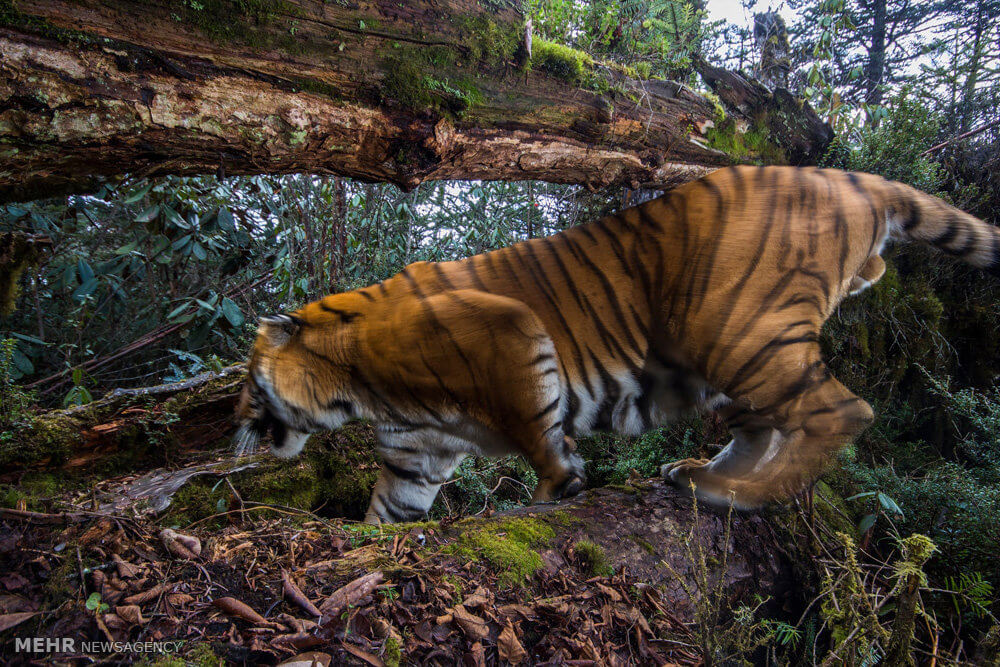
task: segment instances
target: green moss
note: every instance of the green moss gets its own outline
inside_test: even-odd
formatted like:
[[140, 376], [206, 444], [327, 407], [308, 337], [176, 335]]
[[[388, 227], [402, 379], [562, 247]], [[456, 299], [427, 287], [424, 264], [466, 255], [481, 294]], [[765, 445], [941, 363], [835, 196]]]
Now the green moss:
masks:
[[459, 116], [472, 107], [481, 104], [483, 96], [470, 76], [444, 73], [433, 63], [448, 60], [440, 56], [440, 50], [431, 50], [402, 47], [384, 58], [381, 65], [384, 75], [379, 92], [383, 99], [412, 110], [433, 110], [443, 112], [447, 115]]
[[550, 522], [561, 527], [567, 527], [579, 519], [574, 517], [564, 510], [556, 510], [545, 515], [545, 518]]
[[43, 588], [45, 599], [52, 608], [59, 606], [75, 596], [76, 590], [74, 586], [70, 584], [73, 576], [77, 574], [78, 568], [75, 558], [75, 548], [67, 547], [62, 553], [63, 555], [59, 565], [49, 572], [49, 577]]
[[706, 131], [705, 136], [710, 147], [728, 154], [736, 161], [750, 160], [762, 164], [787, 164], [787, 156], [784, 150], [770, 138], [770, 132], [763, 124], [754, 124], [743, 132], [739, 130], [735, 121], [731, 119], [724, 119]]
[[474, 62], [484, 62], [497, 66], [501, 66], [513, 58], [523, 37], [523, 32], [516, 27], [500, 24], [485, 15], [477, 16], [460, 16], [455, 18], [453, 22], [459, 26], [465, 36], [464, 43], [468, 50], [468, 58]]
[[33, 472], [25, 475], [19, 482], [20, 488], [30, 495], [39, 496], [47, 498], [53, 497], [65, 490], [65, 480], [61, 480], [51, 473], [39, 472]]
[[652, 71], [652, 64], [645, 61], [641, 61], [634, 64], [634, 69], [637, 76], [633, 78], [649, 79]]
[[703, 92], [701, 95], [711, 102], [713, 106], [713, 121], [717, 124], [724, 122], [726, 119], [726, 113], [724, 108], [718, 95], [712, 92]]
[[574, 545], [573, 550], [575, 555], [585, 570], [592, 576], [611, 576], [613, 573], [613, 569], [609, 563], [605, 552], [603, 548], [594, 542], [587, 540], [581, 540]]
[[216, 654], [209, 643], [205, 642], [198, 642], [185, 656], [187, 661], [199, 667], [224, 667], [226, 661]]
[[451, 574], [443, 574], [443, 580], [449, 583], [454, 587], [456, 592], [453, 596], [453, 601], [455, 605], [461, 603], [464, 597], [464, 588], [463, 581], [459, 578]]
[[0, 506], [8, 508], [16, 508], [19, 501], [27, 498], [26, 494], [14, 486], [8, 485], [0, 485]]
[[245, 501], [253, 501], [269, 504], [286, 506], [309, 510], [319, 505], [320, 497], [320, 486], [316, 468], [309, 459], [300, 459], [268, 465], [259, 473], [253, 469], [235, 474], [233, 482], [235, 487]]
[[402, 647], [400, 641], [394, 637], [390, 636], [385, 641], [384, 650], [382, 656], [383, 661], [387, 667], [399, 667], [402, 657]]
[[656, 553], [654, 548], [652, 544], [638, 535], [631, 535], [630, 539], [637, 544], [642, 548], [648, 553], [652, 555]]
[[532, 65], [554, 76], [574, 85], [580, 85], [584, 82], [586, 74], [593, 68], [594, 64], [593, 58], [585, 52], [542, 39], [535, 38], [532, 45]]
[[[215, 485], [219, 480], [200, 477], [187, 483], [174, 494], [171, 504], [161, 519], [161, 524], [168, 525], [187, 526], [194, 522], [227, 510], [228, 487], [224, 485]], [[221, 518], [213, 524], [217, 527], [223, 524]]]
[[[814, 508], [825, 524], [834, 530], [848, 535], [854, 538], [859, 538], [854, 514], [847, 505], [840, 493], [826, 481], [822, 479], [816, 482]], [[830, 474], [842, 474], [839, 470]]]
[[16, 0], [0, 0], [0, 26], [15, 28], [21, 31], [39, 35], [66, 44], [80, 45], [101, 42], [110, 43], [114, 40], [100, 38], [86, 32], [62, 28], [55, 26], [45, 19], [24, 12], [19, 9]]
[[136, 667], [187, 667], [187, 663], [184, 659], [171, 655], [164, 655], [155, 657], [145, 657], [135, 663]]
[[295, 51], [295, 40], [290, 32], [291, 22], [277, 30], [273, 26], [288, 16], [299, 16], [302, 9], [284, 0], [173, 0], [174, 18], [196, 28], [212, 41], [223, 43], [240, 43], [255, 48], [267, 48], [278, 47], [288, 51]]
[[482, 522], [472, 519], [462, 521], [455, 525], [464, 529], [455, 543], [449, 546], [448, 550], [455, 555], [472, 560], [484, 559], [498, 571], [502, 583], [509, 585], [522, 585], [543, 566], [541, 555], [534, 549], [546, 544], [555, 537], [555, 530], [546, 522], [535, 518], [512, 518], [497, 522]]
[[341, 87], [320, 80], [311, 78], [293, 78], [295, 84], [300, 90], [318, 94], [334, 100], [341, 100]]
[[59, 465], [68, 459], [70, 452], [70, 446], [79, 436], [79, 424], [69, 417], [32, 418], [28, 424], [17, 431], [6, 431], [0, 434], [0, 468], [14, 469], [40, 463]]

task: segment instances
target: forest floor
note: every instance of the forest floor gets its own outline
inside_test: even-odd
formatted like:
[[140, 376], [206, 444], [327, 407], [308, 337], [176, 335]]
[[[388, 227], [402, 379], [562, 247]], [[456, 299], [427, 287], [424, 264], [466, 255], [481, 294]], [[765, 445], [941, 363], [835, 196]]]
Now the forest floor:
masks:
[[[758, 516], [728, 517], [725, 512], [695, 511], [690, 497], [653, 479], [617, 489], [594, 489], [567, 503], [520, 508], [492, 516], [378, 527], [318, 515], [295, 507], [244, 501], [231, 480], [240, 476], [228, 455], [193, 454], [163, 470], [137, 470], [87, 485], [72, 484], [37, 502], [0, 510], [0, 652], [10, 664], [117, 664], [141, 659], [155, 665], [274, 664], [538, 664], [702, 664], [696, 621], [711, 611], [708, 596], [689, 595], [709, 581], [730, 599], [748, 599], [763, 589], [787, 606], [792, 586], [788, 559], [773, 548], [778, 539], [769, 523]], [[203, 487], [227, 490], [229, 504], [199, 519], [162, 508], [162, 497], [147, 493], [155, 486], [164, 496], [179, 471], [210, 468], [223, 465], [227, 474], [205, 477]], [[16, 638], [73, 638], [71, 651], [30, 653], [17, 649]], [[162, 642], [163, 654], [135, 654], [145, 642]], [[146, 499], [128, 498], [128, 490], [143, 489]], [[197, 498], [177, 492], [174, 505]], [[121, 642], [106, 647], [82, 642]]]
[[[378, 527], [359, 523], [379, 467], [371, 424], [356, 423], [312, 439], [301, 457], [287, 462], [264, 454], [236, 459], [231, 455], [232, 410], [241, 380], [235, 371], [109, 397], [88, 406], [33, 415], [0, 449], [8, 470], [0, 474], [0, 653], [9, 664], [129, 664], [139, 660], [162, 666], [237, 664], [601, 664], [703, 664], [705, 650], [716, 656], [754, 656], [770, 619], [796, 620], [814, 583], [799, 565], [810, 541], [795, 538], [795, 512], [741, 514], [697, 506], [690, 492], [634, 476], [623, 485], [591, 489], [566, 502], [493, 511], [489, 502], [470, 509], [461, 480], [443, 496], [443, 520]], [[58, 649], [18, 645], [27, 638], [72, 639]], [[496, 493], [485, 497], [506, 508], [515, 503]], [[151, 648], [155, 641], [169, 653], [136, 653]]]

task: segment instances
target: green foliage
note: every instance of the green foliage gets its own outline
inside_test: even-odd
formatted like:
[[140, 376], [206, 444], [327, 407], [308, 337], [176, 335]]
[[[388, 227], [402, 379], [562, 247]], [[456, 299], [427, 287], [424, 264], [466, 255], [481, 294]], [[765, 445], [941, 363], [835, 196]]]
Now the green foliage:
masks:
[[933, 144], [940, 131], [942, 120], [941, 115], [929, 108], [908, 91], [903, 90], [888, 102], [888, 114], [883, 122], [858, 134], [859, 140], [855, 146], [846, 146], [843, 139], [837, 139], [830, 148], [824, 161], [827, 166], [878, 174], [890, 179], [907, 183], [926, 192], [939, 193], [946, 177], [941, 165], [922, 152]]
[[574, 48], [573, 52], [558, 54], [557, 61], [552, 64], [556, 76], [575, 83], [579, 82], [577, 66], [581, 52], [586, 59], [595, 58], [624, 67], [630, 76], [671, 78], [690, 81], [692, 58], [701, 52], [706, 39], [719, 25], [707, 22], [705, 12], [694, 3], [682, 0], [602, 0], [584, 3], [567, 2], [563, 0], [529, 0], [525, 8], [534, 25], [533, 60], [537, 60], [537, 50], [540, 42], [547, 46], [552, 43]]
[[17, 349], [17, 341], [13, 338], [2, 338], [0, 342], [0, 431], [4, 431], [16, 422], [29, 416], [27, 410], [31, 402], [31, 395], [14, 382], [24, 374], [23, 371], [31, 369], [30, 361]]
[[966, 612], [974, 619], [979, 619], [988, 615], [990, 606], [995, 600], [993, 585], [979, 572], [963, 572], [956, 576], [950, 576], [945, 579], [946, 586], [952, 596], [956, 614], [961, 615]]
[[449, 482], [443, 487], [430, 512], [431, 517], [478, 515], [488, 508], [501, 511], [522, 505], [530, 500], [532, 491], [537, 483], [537, 475], [525, 459], [519, 456], [509, 456], [493, 459], [470, 457], [464, 459]]
[[623, 437], [607, 434], [597, 434], [578, 441], [578, 448], [586, 463], [586, 470], [589, 486], [600, 486], [625, 483], [630, 477], [633, 469], [646, 478], [657, 474], [661, 465], [670, 461], [695, 455], [704, 437], [704, 424], [699, 418], [679, 422], [668, 427], [651, 431], [637, 437]]

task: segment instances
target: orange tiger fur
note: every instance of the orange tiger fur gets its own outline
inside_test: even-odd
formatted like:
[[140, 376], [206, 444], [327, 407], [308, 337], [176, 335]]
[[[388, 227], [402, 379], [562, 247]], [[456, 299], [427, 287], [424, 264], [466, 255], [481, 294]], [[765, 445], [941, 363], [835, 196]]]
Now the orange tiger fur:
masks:
[[871, 408], [832, 377], [819, 355], [819, 329], [842, 299], [878, 281], [886, 266], [879, 255], [889, 237], [920, 240], [980, 267], [996, 270], [1000, 262], [999, 230], [915, 189], [870, 175], [807, 168], [737, 167], [717, 171], [649, 202], [590, 224], [459, 261], [415, 264], [378, 285], [326, 297], [291, 314], [264, 319], [250, 362], [250, 378], [240, 413], [246, 438], [273, 428], [276, 455], [297, 455], [310, 431], [335, 427], [350, 418], [369, 418], [376, 426], [384, 463], [366, 519], [397, 522], [422, 516], [464, 455], [522, 453], [539, 473], [534, 498], [541, 502], [577, 492], [584, 484], [583, 464], [571, 439], [600, 428], [636, 435], [691, 409], [717, 408], [734, 438], [713, 460], [683, 460], [664, 467], [663, 474], [678, 485], [694, 484], [701, 498], [748, 508], [785, 498], [816, 477], [825, 460], [873, 420]]

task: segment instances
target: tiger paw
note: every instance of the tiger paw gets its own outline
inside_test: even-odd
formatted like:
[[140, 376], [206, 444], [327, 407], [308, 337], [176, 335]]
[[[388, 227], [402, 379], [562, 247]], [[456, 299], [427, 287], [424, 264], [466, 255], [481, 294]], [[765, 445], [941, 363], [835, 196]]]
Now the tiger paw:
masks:
[[532, 504], [537, 504], [550, 502], [554, 502], [560, 499], [576, 495], [585, 487], [586, 478], [582, 471], [578, 473], [572, 473], [568, 475], [559, 483], [555, 483], [548, 479], [540, 480], [534, 491], [532, 499]]
[[663, 465], [660, 469], [661, 476], [667, 481], [675, 485], [683, 487], [688, 485], [691, 478], [690, 473], [696, 470], [701, 469], [709, 463], [709, 459], [697, 458], [686, 458]]
[[555, 491], [555, 498], [566, 498], [574, 496], [584, 489], [586, 482], [585, 477], [575, 474], [568, 477], [566, 481]]

